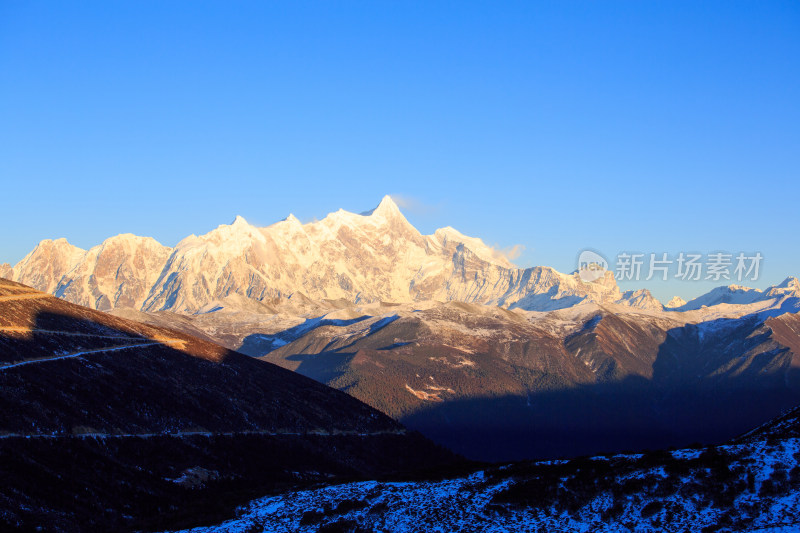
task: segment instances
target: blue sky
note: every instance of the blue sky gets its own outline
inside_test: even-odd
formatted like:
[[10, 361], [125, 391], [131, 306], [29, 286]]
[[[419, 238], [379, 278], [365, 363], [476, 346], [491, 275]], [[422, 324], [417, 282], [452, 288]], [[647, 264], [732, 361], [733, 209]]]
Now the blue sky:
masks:
[[[796, 220], [800, 166], [800, 12], [799, 2], [144, 2], [0, 2], [0, 180], [2, 191], [0, 261], [15, 263], [41, 239], [63, 237], [84, 248], [122, 231], [151, 236], [170, 246], [190, 233], [203, 233], [240, 215], [263, 226], [292, 213], [306, 221], [340, 208], [358, 212], [372, 208], [385, 193], [405, 199], [407, 218], [426, 234], [446, 224], [500, 247], [526, 246], [515, 262], [524, 266], [543, 264], [571, 272], [580, 249], [593, 248], [613, 257], [619, 252], [760, 251], [764, 257], [759, 288], [800, 273]], [[695, 296], [716, 283], [638, 282], [625, 287], [647, 286], [660, 298]]]

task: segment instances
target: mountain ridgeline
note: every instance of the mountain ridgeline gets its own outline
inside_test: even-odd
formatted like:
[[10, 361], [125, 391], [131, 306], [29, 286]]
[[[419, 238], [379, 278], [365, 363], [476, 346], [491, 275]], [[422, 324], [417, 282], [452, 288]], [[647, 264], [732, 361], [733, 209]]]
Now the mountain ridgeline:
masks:
[[351, 302], [407, 302], [428, 300], [472, 302], [534, 310], [547, 310], [567, 307], [583, 301], [617, 302], [643, 308], [662, 308], [645, 290], [622, 294], [610, 273], [594, 283], [585, 283], [575, 274], [562, 274], [549, 267], [517, 268], [496, 250], [447, 226], [430, 235], [423, 235], [408, 222], [388, 195], [374, 210], [359, 215], [340, 210], [317, 222], [302, 224], [293, 216], [265, 228], [254, 227], [240, 217], [202, 236], [190, 235], [171, 249], [150, 238], [126, 234], [114, 236], [85, 252], [62, 239], [43, 241], [15, 266], [0, 265], [0, 275], [78, 304], [101, 310], [120, 308], [191, 313], [212, 309], [225, 299], [236, 298], [269, 303], [300, 294], [313, 300], [342, 299]]

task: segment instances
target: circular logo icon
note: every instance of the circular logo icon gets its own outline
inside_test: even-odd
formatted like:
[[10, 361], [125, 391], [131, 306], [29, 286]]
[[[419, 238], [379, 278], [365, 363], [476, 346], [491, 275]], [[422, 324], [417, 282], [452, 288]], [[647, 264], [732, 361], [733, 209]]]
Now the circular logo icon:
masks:
[[604, 273], [608, 270], [608, 263], [604, 257], [598, 253], [590, 250], [584, 250], [579, 254], [578, 261], [578, 273], [581, 280], [588, 283], [604, 277]]

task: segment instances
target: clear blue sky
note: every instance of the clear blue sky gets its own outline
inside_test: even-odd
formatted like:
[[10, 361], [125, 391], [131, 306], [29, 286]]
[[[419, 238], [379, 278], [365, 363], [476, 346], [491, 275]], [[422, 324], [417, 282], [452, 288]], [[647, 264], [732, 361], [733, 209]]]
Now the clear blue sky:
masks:
[[[239, 214], [262, 226], [293, 213], [306, 221], [342, 207], [355, 212], [370, 209], [388, 192], [408, 199], [407, 218], [425, 233], [447, 224], [502, 248], [522, 243], [526, 249], [516, 262], [573, 271], [578, 251], [587, 246], [604, 252], [759, 251], [764, 255], [762, 287], [800, 273], [797, 222], [800, 175], [800, 2], [779, 2], [275, 2], [0, 2], [0, 184], [2, 193], [0, 261], [15, 263], [42, 238], [64, 237], [85, 249], [123, 231], [152, 236], [169, 246], [191, 233], [203, 233]], [[710, 288], [706, 283], [674, 282], [667, 286], [642, 282], [660, 297], [695, 295]]]

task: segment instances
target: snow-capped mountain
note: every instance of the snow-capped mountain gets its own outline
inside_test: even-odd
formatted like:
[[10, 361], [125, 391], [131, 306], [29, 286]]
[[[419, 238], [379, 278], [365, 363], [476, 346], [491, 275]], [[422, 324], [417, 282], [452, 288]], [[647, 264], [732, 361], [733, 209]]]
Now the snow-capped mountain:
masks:
[[140, 308], [164, 266], [171, 250], [149, 237], [141, 237], [129, 234], [123, 234], [111, 238], [85, 252], [66, 276], [59, 281], [54, 294], [74, 303], [101, 310], [106, 310], [119, 307], [128, 308]]
[[769, 298], [782, 297], [786, 296], [793, 297], [800, 297], [800, 280], [795, 277], [787, 277], [784, 281], [777, 285], [770, 287], [764, 291], [764, 297]]
[[[622, 293], [610, 271], [594, 282], [584, 282], [576, 272], [565, 274], [545, 266], [519, 269], [497, 250], [448, 226], [425, 236], [409, 223], [390, 197], [386, 195], [375, 209], [357, 215], [340, 209], [321, 220], [303, 224], [293, 215], [267, 227], [252, 226], [242, 216], [203, 235], [187, 237], [171, 249], [150, 238], [126, 234], [112, 237], [87, 251], [74, 246], [63, 239], [42, 241], [16, 266], [0, 265], [0, 275], [79, 304], [102, 310], [118, 308], [193, 313], [216, 307], [221, 302], [241, 306], [253, 302], [269, 303], [293, 296], [319, 301], [343, 299], [355, 303], [371, 302], [458, 301], [540, 311], [557, 310], [588, 302], [603, 304], [616, 303], [648, 311], [662, 311], [665, 307], [645, 289]], [[736, 286], [720, 287], [688, 303], [673, 299], [667, 310], [686, 311], [721, 303], [742, 304], [800, 296], [797, 278], [763, 291]]]
[[662, 311], [665, 307], [646, 289], [634, 290], [624, 292], [619, 303], [641, 309], [655, 311]]
[[672, 309], [677, 308], [684, 306], [687, 302], [682, 298], [678, 296], [674, 296], [664, 307], [668, 309]]
[[55, 240], [46, 239], [42, 241], [13, 268], [12, 280], [28, 285], [44, 292], [54, 293], [60, 282], [68, 272], [72, 271], [87, 251], [70, 244], [63, 238]]
[[676, 305], [667, 305], [667, 307], [677, 311], [685, 311], [701, 309], [703, 307], [709, 307], [721, 304], [744, 305], [771, 300], [776, 300], [776, 304], [788, 298], [800, 299], [800, 281], [794, 277], [789, 277], [781, 283], [762, 290], [736, 285], [732, 285], [717, 287], [706, 293], [688, 302], [678, 305], [682, 300], [673, 299], [670, 303], [675, 303]]
[[423, 235], [407, 221], [391, 198], [386, 196], [375, 209], [358, 215], [340, 209], [317, 222], [302, 224], [294, 215], [265, 228], [255, 227], [240, 217], [201, 236], [190, 235], [171, 249], [149, 238], [126, 235], [116, 236], [85, 252], [63, 240], [43, 241], [10, 271], [6, 266], [6, 276], [74, 302], [98, 309], [131, 308], [148, 311], [169, 310], [191, 314], [222, 300], [233, 298], [269, 302], [299, 293], [314, 300], [343, 299], [353, 302], [407, 302], [425, 300], [476, 302], [530, 310], [560, 309], [586, 301], [601, 303], [617, 302], [643, 308], [660, 306], [647, 292], [621, 293], [610, 271], [596, 282], [586, 283], [575, 273], [566, 275], [548, 267], [517, 268], [506, 257], [477, 238], [466, 236], [447, 226], [429, 235]]

